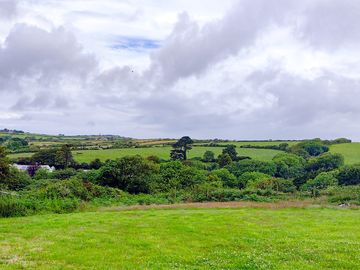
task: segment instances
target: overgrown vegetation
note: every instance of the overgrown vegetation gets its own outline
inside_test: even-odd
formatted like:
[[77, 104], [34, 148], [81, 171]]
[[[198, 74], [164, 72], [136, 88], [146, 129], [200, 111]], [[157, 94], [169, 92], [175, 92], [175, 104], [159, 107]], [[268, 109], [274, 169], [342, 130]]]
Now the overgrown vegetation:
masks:
[[[192, 148], [193, 140], [187, 136], [176, 142], [170, 154], [172, 160], [162, 160], [155, 156], [144, 158], [140, 156], [128, 156], [104, 162], [96, 159], [88, 164], [78, 164], [73, 159], [70, 145], [66, 144], [59, 148], [38, 151], [29, 161], [32, 165], [24, 173], [11, 166], [4, 147], [0, 147], [0, 215], [5, 217], [26, 215], [37, 213], [53, 212], [58, 213], [77, 211], [97, 205], [170, 203], [183, 202], [228, 201], [250, 200], [255, 201], [272, 201], [297, 198], [327, 197], [330, 203], [343, 203], [360, 204], [360, 200], [357, 194], [360, 181], [360, 165], [344, 165], [344, 159], [342, 155], [328, 152], [331, 142], [318, 140], [304, 141], [292, 145], [273, 157], [272, 161], [261, 161], [238, 155], [236, 145], [227, 144], [217, 157], [214, 152], [207, 150], [202, 158], [188, 158], [187, 154]], [[52, 172], [40, 168], [39, 164], [54, 165], [58, 169]]]

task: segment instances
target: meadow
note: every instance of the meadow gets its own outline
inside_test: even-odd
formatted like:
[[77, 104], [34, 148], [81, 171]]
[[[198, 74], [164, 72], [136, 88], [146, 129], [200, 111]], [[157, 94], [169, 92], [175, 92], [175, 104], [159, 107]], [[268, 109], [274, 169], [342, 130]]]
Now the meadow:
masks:
[[342, 144], [332, 145], [330, 149], [331, 152], [336, 153], [342, 154], [345, 158], [345, 164], [349, 164], [347, 165], [353, 164], [360, 163], [360, 143], [353, 143], [349, 144]]
[[[170, 159], [170, 152], [172, 148], [168, 146], [163, 147], [159, 146], [158, 147], [140, 148], [107, 149], [105, 150], [87, 150], [73, 151], [73, 155], [75, 160], [79, 162], [89, 162], [97, 158], [103, 161], [110, 159], [114, 159], [130, 155], [140, 155], [146, 157], [152, 155], [158, 156], [159, 158], [167, 160]], [[240, 156], [248, 156], [254, 159], [266, 161], [270, 160], [277, 154], [281, 152], [276, 150], [260, 149], [255, 149], [237, 148], [237, 151]], [[221, 147], [202, 147], [198, 146], [189, 151], [189, 158], [199, 157], [203, 157], [204, 153], [208, 150], [213, 151], [215, 155], [219, 155], [223, 148]]]
[[360, 227], [360, 210], [320, 208], [288, 208], [278, 209], [272, 207], [252, 208], [213, 208], [197, 209], [193, 208], [132, 210], [77, 213], [58, 215], [42, 215], [18, 218], [0, 219], [0, 269], [6, 269], [343, 269], [360, 269], [360, 231], [356, 229]]

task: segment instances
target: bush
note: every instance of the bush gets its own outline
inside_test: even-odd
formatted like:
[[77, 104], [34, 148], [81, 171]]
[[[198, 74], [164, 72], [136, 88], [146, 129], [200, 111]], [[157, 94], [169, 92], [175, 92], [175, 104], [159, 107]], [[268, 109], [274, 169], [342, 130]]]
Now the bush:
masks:
[[99, 178], [99, 183], [107, 186], [119, 188], [130, 193], [136, 194], [141, 193], [149, 193], [153, 182], [157, 176], [159, 171], [159, 166], [137, 155], [138, 156], [130, 156], [124, 157], [115, 161], [109, 161], [100, 169]]
[[76, 175], [76, 170], [71, 168], [66, 168], [68, 169], [56, 170], [50, 174], [51, 178], [63, 180], [71, 178], [71, 177]]
[[223, 182], [224, 186], [232, 188], [237, 188], [239, 185], [238, 181], [236, 177], [236, 176], [229, 172], [229, 170], [222, 168], [223, 169], [213, 170], [209, 176], [214, 176], [216, 177]]
[[276, 172], [276, 167], [274, 163], [270, 162], [261, 161], [257, 160], [245, 159], [240, 161], [232, 163], [232, 164], [226, 167], [227, 169], [237, 177], [240, 177], [243, 173], [250, 172], [258, 172], [273, 176]]
[[273, 158], [273, 162], [275, 163], [276, 167], [276, 172], [275, 176], [278, 177], [287, 179], [291, 178], [295, 178], [303, 176], [305, 169], [305, 162], [304, 158], [301, 157], [293, 154], [285, 153], [280, 153]]
[[256, 183], [270, 178], [272, 177], [268, 175], [260, 172], [246, 172], [241, 175], [238, 180], [239, 180], [239, 188], [245, 188], [249, 186], [254, 186], [255, 184]]
[[360, 186], [332, 186], [320, 192], [321, 196], [322, 195], [328, 196], [328, 201], [331, 203], [335, 203], [340, 204], [349, 203], [353, 204], [360, 205]]
[[353, 165], [351, 166], [346, 166], [340, 169], [337, 177], [338, 179], [339, 185], [355, 185], [360, 184], [360, 165]]
[[344, 165], [344, 157], [340, 154], [325, 153], [321, 155], [320, 156], [309, 159], [306, 168], [309, 171], [330, 171], [339, 168]]
[[296, 188], [291, 180], [278, 178], [269, 178], [265, 179], [262, 179], [248, 183], [248, 187], [250, 188], [254, 188], [264, 190], [272, 190], [278, 192], [283, 192], [288, 193], [293, 192], [297, 189]]
[[24, 204], [20, 199], [10, 196], [4, 196], [0, 195], [0, 217], [8, 217], [23, 216], [27, 214], [27, 210], [25, 205]]
[[302, 187], [303, 190], [311, 191], [313, 195], [317, 195], [319, 190], [328, 188], [328, 187], [332, 186], [336, 186], [338, 183], [338, 181], [336, 177], [338, 172], [337, 171], [333, 171], [331, 172], [323, 172], [321, 173], [313, 179], [310, 180], [305, 183]]
[[9, 176], [7, 178], [1, 179], [0, 180], [0, 184], [1, 184], [5, 185], [8, 189], [13, 190], [20, 190], [24, 188], [30, 184], [32, 180], [30, 176], [29, 176], [27, 172], [21, 171], [13, 167], [11, 167], [9, 172]]

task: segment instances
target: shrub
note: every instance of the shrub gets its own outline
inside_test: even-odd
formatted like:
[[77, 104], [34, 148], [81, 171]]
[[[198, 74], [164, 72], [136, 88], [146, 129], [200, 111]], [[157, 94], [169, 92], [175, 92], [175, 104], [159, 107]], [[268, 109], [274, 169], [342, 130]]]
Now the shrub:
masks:
[[0, 194], [0, 217], [8, 217], [23, 216], [27, 214], [27, 210], [23, 202], [19, 199], [15, 197], [9, 196], [1, 196]]
[[337, 177], [340, 185], [355, 185], [360, 184], [360, 165], [354, 165], [350, 166], [346, 166], [340, 169]]
[[324, 195], [328, 197], [328, 201], [331, 203], [337, 203], [339, 204], [348, 203], [360, 205], [360, 186], [330, 186], [330, 187], [320, 192], [321, 195]]
[[235, 188], [239, 186], [238, 180], [237, 180], [236, 176], [229, 172], [230, 171], [225, 168], [221, 168], [223, 169], [213, 170], [209, 176], [214, 176], [216, 177], [223, 182], [224, 186], [232, 188]]
[[328, 171], [333, 170], [339, 168], [344, 165], [344, 158], [341, 154], [325, 153], [321, 155], [320, 156], [309, 159], [306, 168], [309, 171]]
[[305, 169], [305, 162], [304, 158], [301, 157], [293, 154], [285, 153], [280, 153], [273, 158], [273, 162], [275, 163], [276, 167], [276, 172], [275, 176], [286, 179], [291, 178], [301, 177], [304, 173]]
[[8, 189], [13, 190], [20, 190], [24, 188], [30, 184], [32, 180], [30, 176], [29, 176], [27, 172], [21, 171], [13, 167], [11, 167], [9, 171], [9, 175], [7, 178], [1, 179], [0, 178], [0, 183], [4, 184]]
[[330, 186], [335, 186], [338, 184], [338, 180], [336, 179], [337, 171], [333, 171], [329, 172], [323, 172], [318, 175], [313, 179], [310, 180], [305, 183], [302, 187], [303, 190], [311, 191], [313, 195], [317, 195], [318, 191], [319, 190], [328, 188]]
[[240, 177], [243, 173], [248, 172], [260, 172], [271, 176], [275, 175], [276, 171], [276, 167], [274, 163], [272, 162], [258, 161], [260, 160], [258, 160], [245, 159], [240, 161], [232, 163], [232, 164], [226, 167], [227, 169], [237, 177]]
[[71, 178], [71, 177], [76, 175], [76, 170], [71, 168], [66, 168], [68, 169], [56, 170], [50, 174], [51, 178], [63, 180]]
[[271, 177], [273, 178], [261, 179], [248, 183], [248, 187], [251, 188], [255, 188], [265, 190], [272, 190], [278, 192], [287, 192], [285, 193], [293, 192], [297, 189], [296, 188], [291, 180]]
[[125, 191], [136, 194], [139, 193], [149, 193], [153, 182], [158, 173], [159, 169], [158, 165], [148, 161], [140, 156], [130, 156], [124, 157], [115, 161], [111, 161], [107, 162], [100, 170], [99, 179], [99, 183], [107, 186], [119, 188]]
[[260, 172], [246, 172], [241, 175], [238, 180], [239, 180], [239, 188], [246, 188], [246, 187], [255, 185], [255, 183], [271, 178], [272, 177], [268, 175]]

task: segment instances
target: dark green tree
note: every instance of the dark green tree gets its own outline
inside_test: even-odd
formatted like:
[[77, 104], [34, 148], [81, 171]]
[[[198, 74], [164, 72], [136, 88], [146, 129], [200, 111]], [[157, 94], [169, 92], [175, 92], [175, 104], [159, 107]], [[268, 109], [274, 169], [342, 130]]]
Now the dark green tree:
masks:
[[171, 152], [171, 159], [176, 160], [186, 160], [187, 158], [187, 151], [192, 149], [193, 140], [188, 136], [184, 136], [178, 140], [174, 145], [173, 143], [173, 148], [174, 148]]
[[231, 144], [232, 145], [227, 145], [222, 151], [223, 154], [228, 154], [230, 157], [232, 161], [237, 161], [237, 155], [236, 146]]
[[232, 160], [229, 154], [227, 153], [223, 153], [218, 156], [218, 163], [221, 168], [225, 167], [226, 166], [231, 164], [232, 162]]
[[214, 152], [208, 150], [208, 151], [205, 152], [203, 156], [203, 161], [206, 162], [213, 162], [215, 160], [215, 156]]
[[56, 153], [55, 161], [57, 166], [64, 168], [68, 168], [70, 165], [74, 164], [74, 161], [71, 150], [71, 146], [66, 144], [67, 145], [63, 145], [60, 150], [59, 149]]
[[3, 180], [4, 180], [9, 177], [10, 171], [10, 160], [7, 158], [6, 153], [7, 155], [6, 150], [4, 147], [0, 146], [0, 181]]

